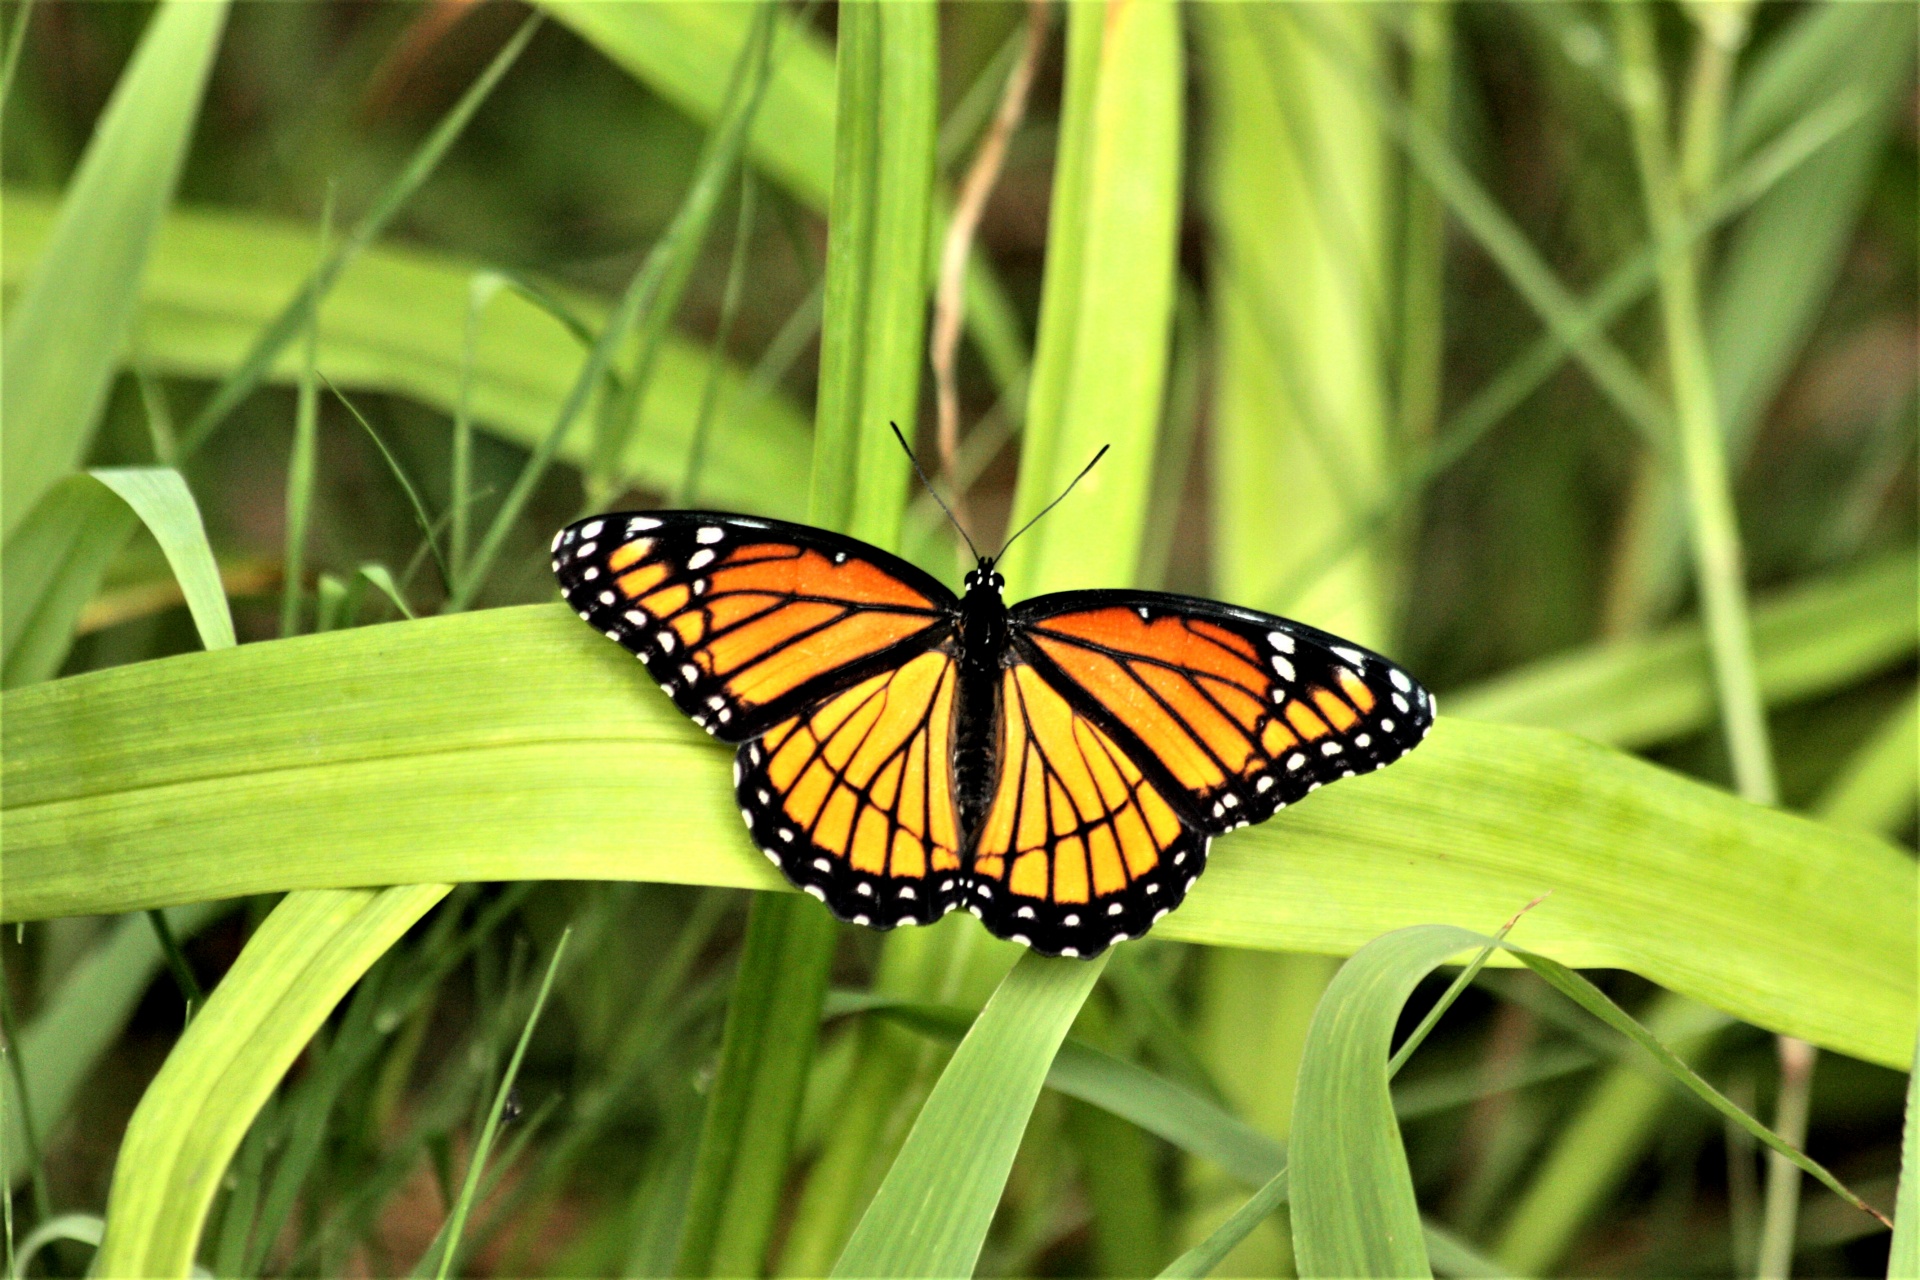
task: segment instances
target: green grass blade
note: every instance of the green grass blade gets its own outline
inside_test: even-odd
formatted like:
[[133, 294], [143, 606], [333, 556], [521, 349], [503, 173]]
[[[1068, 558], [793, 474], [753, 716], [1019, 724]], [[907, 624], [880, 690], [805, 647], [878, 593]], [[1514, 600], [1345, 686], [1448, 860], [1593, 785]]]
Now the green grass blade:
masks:
[[1022, 957], [984, 1009], [932, 1091], [903, 1148], [832, 1272], [839, 1276], [964, 1276], [972, 1273], [1029, 1116], [1059, 1046], [1105, 965], [1104, 957], [1089, 962], [1028, 955]]
[[1003, 568], [1015, 596], [1069, 587], [1131, 584], [1139, 571], [1144, 525], [1140, 517], [1151, 486], [1173, 317], [1177, 223], [1181, 204], [1184, 58], [1177, 12], [1169, 5], [1148, 4], [1110, 10], [1075, 7], [1068, 18], [1067, 81], [1051, 212], [1040, 326], [1013, 521], [1034, 517], [1106, 444], [1113, 452], [1079, 485], [1069, 510], [1032, 528], [1011, 550]]
[[486, 1118], [468, 1161], [460, 1192], [447, 1225], [436, 1272], [436, 1280], [446, 1280], [459, 1254], [466, 1223], [473, 1209], [482, 1174], [501, 1123], [507, 1100], [517, 1077], [533, 1033], [549, 995], [572, 931], [568, 926], [557, 942], [531, 1010], [492, 1100]]
[[1501, 269], [1506, 278], [1541, 319], [1567, 342], [1581, 366], [1624, 417], [1656, 451], [1664, 449], [1672, 427], [1668, 410], [1620, 349], [1602, 334], [1584, 329], [1577, 301], [1523, 234], [1441, 138], [1400, 100], [1319, 13], [1298, 8], [1286, 11], [1346, 76], [1353, 90], [1400, 143], [1420, 173], [1446, 201], [1449, 210]]
[[889, 548], [898, 544], [909, 464], [885, 425], [895, 421], [910, 429], [917, 422], [937, 100], [937, 37], [933, 11], [921, 5], [859, 5], [847, 9], [839, 46], [840, 129], [830, 226], [811, 505], [812, 520]]
[[268, 369], [327, 298], [343, 270], [378, 236], [431, 175], [526, 46], [540, 22], [538, 15], [526, 20], [412, 154], [395, 178], [383, 189], [375, 203], [320, 266], [307, 273], [297, 292], [254, 337], [243, 357], [188, 426], [182, 444], [183, 452], [192, 453], [264, 378]]
[[[318, 467], [318, 358], [320, 319], [317, 309], [308, 314], [297, 385], [294, 435], [287, 467], [279, 632], [281, 639], [299, 632], [305, 598], [306, 557], [312, 502]], [[324, 264], [332, 224], [335, 188], [330, 182], [320, 222], [318, 264]], [[456, 491], [456, 513], [461, 510], [457, 499], [464, 496], [465, 488]]]
[[[1385, 281], [1392, 258], [1391, 147], [1328, 58], [1302, 37], [1285, 6], [1206, 6], [1195, 13], [1210, 76], [1205, 194], [1215, 242], [1211, 306], [1218, 365], [1212, 417], [1213, 573], [1223, 599], [1297, 616], [1390, 652], [1389, 559], [1374, 527], [1349, 539], [1363, 512], [1381, 503], [1394, 465]], [[1326, 14], [1372, 60], [1387, 57], [1381, 26], [1368, 6], [1332, 6]], [[1433, 331], [1411, 336], [1408, 350], [1439, 340]]]
[[[1644, 1155], [1675, 1098], [1667, 1082], [1639, 1061], [1622, 1061], [1594, 1082], [1541, 1157], [1538, 1165], [1502, 1221], [1493, 1247], [1496, 1257], [1520, 1275], [1552, 1274], [1579, 1232], [1606, 1203]], [[1663, 991], [1643, 1017], [1649, 1030], [1663, 1042], [1674, 1045], [1681, 1060], [1693, 1066], [1713, 1047], [1714, 1036], [1680, 1038], [1682, 1031], [1698, 1022], [1699, 1006], [1686, 998]]]
[[99, 468], [88, 473], [120, 497], [140, 517], [159, 544], [180, 585], [204, 647], [209, 650], [232, 648], [237, 642], [218, 566], [207, 539], [198, 507], [179, 472], [169, 468]]
[[1198, 1244], [1184, 1253], [1160, 1273], [1160, 1277], [1178, 1280], [1194, 1280], [1208, 1275], [1288, 1198], [1290, 1186], [1287, 1170], [1281, 1169], [1223, 1223]]
[[761, 5], [731, 72], [722, 110], [709, 131], [693, 179], [673, 218], [648, 255], [641, 273], [646, 282], [632, 373], [623, 394], [598, 420], [592, 468], [595, 491], [610, 494], [625, 486], [617, 467], [638, 420], [638, 409], [648, 392], [663, 341], [678, 311], [691, 275], [699, 260], [714, 217], [740, 163], [749, 132], [763, 102], [778, 50], [774, 46], [778, 11], [770, 5]]
[[289, 895], [261, 927], [175, 1048], [137, 1107], [121, 1147], [108, 1200], [107, 1231], [94, 1267], [102, 1275], [188, 1275], [205, 1218], [231, 1156], [260, 1107], [304, 1045], [352, 984], [409, 927], [447, 892], [447, 885], [418, 885], [382, 891], [325, 890]]
[[[756, 13], [752, 7], [738, 4], [616, 5], [555, 2], [541, 5], [551, 17], [696, 121], [710, 124], [721, 116], [728, 72], [749, 40]], [[828, 40], [785, 12], [779, 18], [776, 42], [783, 52], [766, 89], [765, 109], [752, 125], [748, 150], [754, 165], [809, 206], [825, 211], [833, 186], [836, 119], [834, 49]]]
[[1914, 765], [1920, 754], [1920, 704], [1911, 696], [1903, 696], [1871, 736], [1855, 751], [1812, 809], [1828, 822], [1888, 835], [1899, 833], [1913, 815], [1920, 784]]
[[1586, 978], [1556, 961], [1532, 951], [1510, 946], [1509, 950], [1548, 983], [1648, 1053], [1674, 1079], [1716, 1111], [1857, 1208], [1887, 1221], [1819, 1164], [1798, 1151], [1719, 1093], [1652, 1033], [1629, 1016]]
[[[695, 120], [710, 123], [717, 118], [726, 73], [748, 36], [748, 9], [738, 4], [582, 4], [545, 0], [549, 12], [619, 66]], [[782, 53], [749, 144], [753, 165], [813, 210], [828, 212], [835, 184], [835, 141], [839, 110], [835, 52], [826, 40], [790, 16], [783, 15], [777, 41]], [[1026, 377], [1027, 355], [1016, 307], [977, 252], [969, 264], [965, 297], [968, 330], [1002, 393], [1017, 397]], [[940, 226], [936, 225], [927, 245], [926, 273], [929, 287], [936, 276]]]
[[838, 931], [833, 921], [811, 901], [788, 895], [756, 894], [707, 1106], [674, 1271], [679, 1276], [759, 1275], [777, 1221], [821, 1003]]
[[1896, 1212], [1887, 1273], [1889, 1280], [1912, 1280], [1920, 1275], [1920, 1042], [1916, 1042], [1915, 1057], [1910, 1065], [1900, 1174], [1896, 1200]]
[[[530, 878], [638, 879], [776, 889], [783, 884], [740, 834], [724, 755], [634, 675], [633, 663], [559, 606], [534, 606], [356, 630], [138, 664], [8, 693], [0, 704], [0, 851], [7, 858], [6, 920], [115, 912], [297, 887]], [[1537, 945], [1570, 965], [1626, 967], [1752, 1022], [1879, 1062], [1904, 1064], [1915, 1016], [1912, 859], [1879, 840], [1756, 807], [1657, 767], [1563, 734], [1442, 717], [1429, 741], [1395, 768], [1320, 793], [1264, 825], [1217, 841], [1208, 874], [1157, 935], [1226, 945], [1341, 953], [1405, 923], [1496, 919], [1550, 888], [1554, 896], [1527, 918]], [[342, 680], [324, 723], [311, 717], [311, 680], [322, 669]], [[578, 770], [579, 742], [617, 744], [604, 771]]]
[[[312, 268], [312, 228], [259, 213], [174, 211], [162, 226], [143, 287], [138, 334], [142, 364], [157, 374], [220, 380], [239, 366], [257, 330], [269, 323]], [[475, 263], [446, 255], [375, 244], [364, 249], [338, 276], [322, 314], [317, 361], [342, 389], [400, 394], [453, 417], [459, 408]], [[470, 415], [475, 427], [529, 448], [544, 439], [609, 308], [603, 300], [511, 277], [491, 302], [474, 338]], [[750, 393], [747, 372], [729, 363], [719, 392], [731, 423], [710, 442], [699, 498], [732, 508], [802, 519], [805, 507], [784, 481], [805, 468], [809, 441], [805, 417], [777, 393]], [[669, 491], [680, 485], [711, 360], [705, 348], [671, 337], [662, 345], [639, 428], [620, 466], [640, 484]], [[0, 203], [6, 288], [15, 289], [42, 249], [53, 222], [53, 205], [29, 192], [7, 191]], [[269, 382], [296, 384], [300, 362], [290, 347], [265, 373]], [[589, 450], [586, 432], [563, 442], [558, 457], [583, 467]]]
[[0, 393], [0, 473], [0, 525], [9, 538], [52, 486], [84, 461], [132, 320], [149, 249], [173, 193], [198, 113], [202, 93], [227, 17], [227, 4], [176, 0], [157, 9], [97, 125], [68, 190], [46, 248], [8, 317], [4, 356], [7, 375]]
[[8, 539], [0, 556], [0, 627], [5, 627], [4, 666], [0, 668], [0, 687], [15, 688], [53, 677], [71, 646], [75, 621], [95, 592], [109, 562], [136, 528], [139, 520], [122, 500], [91, 478], [77, 474], [57, 483]]
[[[142, 915], [132, 913], [116, 922], [107, 936], [65, 978], [25, 1029], [13, 1051], [26, 1079], [33, 1132], [50, 1134], [65, 1116], [94, 1067], [113, 1046], [163, 963], [154, 929]], [[227, 910], [226, 903], [198, 903], [168, 910], [168, 921], [176, 939], [188, 939]], [[26, 1150], [23, 1109], [10, 1072], [0, 1084], [6, 1091], [4, 1149], [11, 1154]], [[7, 1175], [12, 1188], [21, 1185], [31, 1170], [11, 1157]]]
[[[1621, 747], [1645, 747], [1702, 729], [1713, 722], [1713, 696], [1703, 632], [1695, 621], [1643, 637], [1604, 643], [1546, 659], [1448, 696], [1449, 712], [1466, 717], [1558, 728]], [[1841, 689], [1909, 657], [1920, 640], [1913, 553], [1908, 550], [1788, 587], [1758, 601], [1752, 614], [1760, 691], [1768, 704], [1783, 704]]]
[[1392, 1108], [1388, 1062], [1395, 1026], [1416, 985], [1438, 965], [1486, 940], [1463, 929], [1432, 924], [1386, 934], [1359, 951], [1339, 971], [1316, 1010], [1299, 1071], [1290, 1144], [1293, 1241], [1302, 1277], [1407, 1276], [1431, 1274], [1409, 1169]]

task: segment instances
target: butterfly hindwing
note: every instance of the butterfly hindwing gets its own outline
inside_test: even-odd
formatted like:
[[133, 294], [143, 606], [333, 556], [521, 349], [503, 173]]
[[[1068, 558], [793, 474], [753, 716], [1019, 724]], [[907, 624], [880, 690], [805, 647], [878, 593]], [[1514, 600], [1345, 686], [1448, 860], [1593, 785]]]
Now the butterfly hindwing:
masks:
[[950, 631], [955, 599], [945, 587], [916, 567], [851, 539], [809, 527], [714, 512], [676, 511], [599, 515], [564, 528], [553, 543], [553, 568], [567, 600], [581, 618], [637, 655], [683, 713], [724, 742], [745, 742], [835, 691], [939, 643]]
[[1433, 722], [1432, 696], [1394, 663], [1375, 653], [1300, 623], [1202, 600], [1146, 592], [1088, 591], [1043, 596], [1017, 605], [1010, 615], [1016, 646], [1068, 699], [1130, 751], [1192, 826], [1216, 834], [1263, 819], [1326, 783], [1377, 769], [1419, 744]]
[[761, 738], [741, 746], [736, 761], [736, 794], [753, 839], [794, 885], [818, 898], [843, 920], [878, 928], [930, 923], [958, 904], [964, 883], [950, 750], [958, 668], [949, 653], [937, 649], [920, 654], [892, 670], [872, 675], [777, 724]]
[[1205, 863], [1209, 838], [1183, 821], [1130, 754], [1090, 719], [1078, 711], [1030, 664], [1020, 663], [1002, 673], [999, 775], [975, 845], [970, 906], [992, 932], [1047, 954], [1091, 957], [1117, 942], [1144, 934], [1161, 916], [1178, 906]]

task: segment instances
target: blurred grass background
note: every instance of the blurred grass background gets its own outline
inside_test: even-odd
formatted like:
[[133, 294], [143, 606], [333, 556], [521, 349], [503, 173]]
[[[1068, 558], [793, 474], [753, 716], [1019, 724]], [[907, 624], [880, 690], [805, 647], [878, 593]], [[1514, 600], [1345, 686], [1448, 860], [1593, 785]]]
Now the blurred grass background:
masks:
[[[121, 286], [128, 325], [80, 464], [181, 467], [200, 509], [242, 643], [444, 610], [550, 600], [545, 539], [585, 506], [708, 503], [846, 527], [953, 576], [953, 544], [870, 418], [915, 422], [980, 532], [1035, 510], [1101, 440], [1127, 442], [1010, 564], [1015, 592], [1136, 581], [1295, 615], [1394, 653], [1458, 711], [1580, 730], [1721, 786], [1737, 774], [1698, 673], [1707, 666], [1674, 444], [1671, 315], [1659, 306], [1636, 69], [1663, 78], [1677, 245], [1701, 280], [1698, 325], [1722, 426], [1782, 803], [1914, 844], [1916, 150], [1913, 10], [1898, 4], [1645, 5], [1645, 49], [1598, 4], [1194, 5], [1119, 30], [1056, 12], [976, 238], [958, 360], [959, 448], [940, 453], [921, 330], [945, 219], [1024, 44], [1029, 7], [556, 5], [444, 153], [216, 432], [209, 405], [314, 266], [360, 229], [528, 15], [518, 4], [239, 5], [225, 18], [171, 207]], [[833, 1002], [849, 993], [978, 1009], [1014, 959], [965, 922], [882, 937], [835, 926], [791, 897], [653, 884], [462, 885], [371, 968], [246, 1130], [198, 1254], [217, 1274], [400, 1274], [432, 1254], [496, 1096], [509, 1102], [458, 1265], [472, 1274], [819, 1274], [839, 1257], [947, 1057], [949, 1040]], [[1519, 1274], [1753, 1274], [1761, 1264], [1764, 1170], [1746, 1135], [1681, 1104], [1518, 971], [1479, 976], [1396, 1085], [1409, 1163], [1426, 1215]], [[186, 993], [216, 986], [273, 902], [171, 909], [172, 966], [148, 917], [43, 920], [5, 934], [7, 1040], [45, 1129], [8, 1128], [14, 1237], [62, 1213], [100, 1211], [129, 1114], [181, 1031]], [[1153, 1274], [1242, 1203], [1248, 1178], [1059, 1089], [1040, 1094], [979, 1260], [984, 1275]], [[1078, 1040], [1161, 1073], [1283, 1142], [1308, 1023], [1336, 959], [1149, 941], [1117, 952], [1074, 1025]], [[8, 400], [7, 687], [201, 648], [162, 547], [133, 522], [35, 559], [65, 488], [14, 491], [36, 471]], [[93, 133], [155, 7], [9, 3], [2, 258], [11, 326]], [[1890, 1203], [1904, 1090], [1898, 1072], [1826, 1053], [1806, 1095], [1807, 1149], [1872, 1200]], [[1782, 1079], [1773, 1038], [1614, 972], [1596, 977], [1736, 1101], [1773, 1118]], [[1789, 1266], [1803, 1275], [1885, 1274], [1887, 1234], [1816, 1188], [1800, 1204]], [[1289, 1275], [1293, 1265], [1283, 1210], [1226, 1257], [1214, 1274]], [[510, 1092], [498, 1087], [566, 926], [574, 931]], [[79, 1274], [87, 1251], [69, 1243], [38, 1255], [44, 1273]], [[735, 992], [791, 980], [758, 1014]], [[863, 162], [835, 126], [870, 130]]]

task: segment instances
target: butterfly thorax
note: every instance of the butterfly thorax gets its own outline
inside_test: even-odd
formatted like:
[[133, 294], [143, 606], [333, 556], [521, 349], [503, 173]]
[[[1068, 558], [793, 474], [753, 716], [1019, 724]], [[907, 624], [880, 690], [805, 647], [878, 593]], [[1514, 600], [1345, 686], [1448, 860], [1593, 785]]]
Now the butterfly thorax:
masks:
[[1001, 593], [1005, 581], [984, 557], [977, 568], [966, 575], [966, 593], [961, 602], [958, 629], [958, 689], [953, 734], [953, 756], [956, 796], [964, 847], [970, 847], [991, 802], [1000, 732], [1000, 685], [1008, 643], [1007, 609]]

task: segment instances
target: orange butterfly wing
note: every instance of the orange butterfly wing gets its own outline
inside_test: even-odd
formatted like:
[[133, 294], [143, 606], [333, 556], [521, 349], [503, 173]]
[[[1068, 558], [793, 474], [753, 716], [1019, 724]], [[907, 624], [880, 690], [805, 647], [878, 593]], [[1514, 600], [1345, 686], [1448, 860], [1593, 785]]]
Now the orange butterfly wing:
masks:
[[756, 737], [801, 710], [877, 671], [893, 668], [949, 636], [955, 599], [937, 580], [897, 557], [811, 527], [713, 512], [678, 511], [600, 515], [562, 529], [553, 544], [553, 568], [566, 599], [582, 619], [634, 653], [683, 712], [716, 737], [735, 744]]
[[1002, 673], [1000, 773], [974, 848], [969, 908], [995, 934], [1052, 955], [1094, 956], [1111, 944], [1141, 935], [1180, 902], [1206, 863], [1207, 837], [1182, 821], [1161, 790], [1108, 732], [1075, 707], [1031, 664], [1019, 663]]
[[582, 618], [637, 655], [679, 708], [714, 736], [736, 744], [735, 794], [754, 841], [797, 887], [821, 899], [842, 919], [877, 928], [930, 922], [958, 905], [964, 878], [950, 746], [956, 693], [952, 593], [924, 572], [877, 549], [818, 529], [719, 513], [673, 511], [599, 516], [568, 527], [555, 539], [553, 567], [566, 598]]
[[1432, 696], [1400, 667], [1378, 654], [1298, 622], [1193, 598], [1144, 592], [1091, 591], [1055, 594], [1024, 602], [1012, 611], [1017, 647], [1073, 705], [1116, 738], [1194, 828], [1213, 835], [1262, 820], [1324, 784], [1383, 767], [1417, 745], [1432, 726]]

